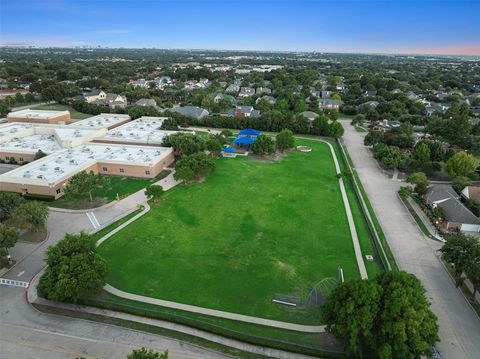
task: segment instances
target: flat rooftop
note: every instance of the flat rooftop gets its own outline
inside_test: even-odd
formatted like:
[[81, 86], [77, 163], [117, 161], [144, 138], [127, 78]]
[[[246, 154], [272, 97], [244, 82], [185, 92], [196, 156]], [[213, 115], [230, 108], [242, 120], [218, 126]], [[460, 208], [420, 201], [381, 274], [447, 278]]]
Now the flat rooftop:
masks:
[[106, 133], [106, 129], [92, 129], [79, 126], [65, 125], [18, 123], [14, 122], [0, 125], [0, 152], [17, 151], [22, 152], [37, 152], [39, 149], [46, 153], [50, 153], [58, 149], [78, 145], [84, 142], [88, 142], [97, 137], [101, 136]]
[[91, 117], [78, 121], [73, 124], [76, 126], [83, 126], [89, 128], [106, 128], [108, 129], [124, 122], [130, 120], [130, 116], [125, 114], [118, 114], [102, 113], [102, 114]]
[[160, 129], [162, 124], [166, 117], [142, 117], [133, 121], [132, 121], [108, 131], [106, 135], [98, 139], [98, 140], [118, 142], [135, 143], [158, 144], [162, 144], [163, 137], [178, 132], [176, 131], [166, 131]]
[[68, 178], [77, 173], [99, 162], [106, 163], [130, 165], [152, 166], [173, 150], [171, 148], [161, 147], [102, 144], [89, 143], [69, 149], [63, 149], [29, 164], [19, 167], [0, 176], [0, 182], [4, 180], [8, 181], [13, 179], [15, 182], [24, 183], [36, 183], [42, 185], [53, 184]]
[[26, 110], [23, 110], [11, 112], [7, 115], [7, 118], [24, 118], [39, 119], [46, 120], [62, 115], [69, 114], [69, 112], [68, 111], [64, 111], [46, 110], [24, 109]]

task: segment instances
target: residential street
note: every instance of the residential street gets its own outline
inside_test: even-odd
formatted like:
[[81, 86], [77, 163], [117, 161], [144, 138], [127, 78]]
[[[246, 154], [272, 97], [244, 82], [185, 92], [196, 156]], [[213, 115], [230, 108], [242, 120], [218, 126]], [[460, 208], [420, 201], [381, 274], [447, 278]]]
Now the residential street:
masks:
[[344, 141], [367, 194], [370, 200], [400, 269], [413, 273], [421, 280], [427, 291], [427, 295], [432, 303], [432, 309], [439, 318], [441, 342], [437, 346], [442, 353], [444, 358], [462, 358], [475, 359], [479, 357], [480, 349], [480, 319], [466, 301], [443, 266], [438, 257], [438, 250], [441, 244], [426, 237], [421, 233], [410, 214], [397, 197], [397, 192], [402, 183], [397, 180], [392, 180], [383, 175], [369, 149], [363, 145], [363, 138], [366, 133], [356, 131], [347, 119], [341, 122], [345, 129]]

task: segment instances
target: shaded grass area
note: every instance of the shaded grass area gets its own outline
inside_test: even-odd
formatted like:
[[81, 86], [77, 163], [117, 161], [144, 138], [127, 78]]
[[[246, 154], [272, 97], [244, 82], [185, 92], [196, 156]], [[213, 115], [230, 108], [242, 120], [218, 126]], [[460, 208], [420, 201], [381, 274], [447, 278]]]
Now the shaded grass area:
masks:
[[100, 188], [95, 188], [92, 192], [93, 201], [90, 201], [88, 193], [77, 196], [70, 195], [68, 194], [63, 196], [50, 204], [51, 207], [74, 209], [83, 209], [94, 208], [110, 202], [117, 199], [117, 194], [119, 199], [121, 199], [142, 189], [148, 185], [166, 177], [171, 172], [167, 170], [163, 170], [158, 176], [152, 179], [146, 178], [123, 177], [117, 176], [107, 176], [110, 180], [110, 188], [106, 189]]
[[46, 105], [36, 106], [35, 109], [42, 110], [47, 110], [64, 111], [66, 110], [70, 112], [72, 120], [72, 121], [79, 120], [91, 117], [94, 115], [82, 113], [67, 105], [57, 104], [52, 104], [50, 105]]
[[338, 265], [344, 268], [346, 279], [359, 278], [352, 242], [330, 151], [326, 144], [308, 140], [298, 140], [299, 144], [304, 144], [314, 148], [310, 154], [295, 152], [275, 163], [255, 161], [248, 158], [222, 159], [216, 161], [217, 169], [201, 184], [177, 187], [166, 193], [159, 205], [154, 205], [150, 212], [115, 235], [99, 247], [99, 252], [109, 261], [110, 271], [108, 282], [119, 289], [138, 294], [210, 308], [280, 320], [316, 325], [321, 321], [318, 309], [302, 306], [292, 309], [273, 304], [271, 299], [284, 299], [302, 302], [316, 283], [327, 277], [336, 277]]
[[93, 321], [102, 323], [150, 333], [167, 337], [188, 343], [200, 346], [204, 348], [214, 350], [236, 358], [251, 359], [257, 359], [266, 358], [266, 357], [252, 353], [247, 352], [212, 342], [198, 337], [164, 328], [154, 326], [126, 320], [94, 314], [75, 311], [37, 304], [31, 304], [37, 309], [45, 313], [55, 314], [65, 316]]
[[103, 291], [79, 301], [83, 304], [101, 308], [115, 310], [157, 319], [169, 321], [190, 326], [202, 330], [252, 343], [275, 348], [316, 355], [325, 354], [338, 354], [343, 352], [343, 344], [330, 333], [304, 333], [268, 327], [225, 319], [158, 306], [117, 297], [107, 292]]

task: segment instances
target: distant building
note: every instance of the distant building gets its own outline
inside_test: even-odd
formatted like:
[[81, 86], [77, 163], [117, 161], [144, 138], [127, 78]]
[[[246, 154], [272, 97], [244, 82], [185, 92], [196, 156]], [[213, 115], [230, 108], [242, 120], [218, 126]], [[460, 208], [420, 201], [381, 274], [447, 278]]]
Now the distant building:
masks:
[[97, 100], [105, 100], [105, 99], [107, 95], [103, 90], [99, 89], [95, 90], [93, 90], [83, 95], [86, 102], [90, 103]]
[[249, 117], [256, 118], [260, 117], [260, 111], [256, 110], [251, 106], [236, 106], [235, 108], [231, 109], [228, 113], [229, 116], [242, 117]]
[[259, 87], [257, 88], [256, 89], [255, 94], [258, 95], [265, 95], [263, 94], [267, 95], [271, 94], [271, 89], [270, 89], [266, 87]]
[[340, 106], [340, 102], [339, 100], [329, 99], [325, 99], [321, 98], [323, 99], [319, 99], [319, 108], [322, 109], [326, 109], [338, 111]]
[[243, 97], [247, 97], [255, 95], [255, 89], [248, 87], [241, 87], [239, 92], [238, 97], [243, 98]]
[[377, 96], [377, 91], [364, 91], [364, 93], [362, 95], [365, 97], [373, 97]]
[[195, 106], [185, 106], [181, 107], [174, 107], [169, 111], [182, 114], [184, 116], [194, 118], [198, 120], [199, 120], [209, 115], [208, 111], [202, 108]]
[[401, 123], [399, 121], [395, 120], [388, 120], [384, 119], [386, 120], [379, 121], [374, 125], [374, 129], [379, 130], [385, 132], [389, 131], [396, 128], [400, 127]]
[[450, 106], [445, 104], [437, 103], [433, 102], [426, 106], [426, 115], [429, 116], [430, 116], [437, 112], [442, 112], [447, 110]]
[[300, 114], [305, 117], [310, 121], [313, 122], [319, 115], [316, 113], [312, 111], [305, 111]]
[[275, 106], [276, 100], [274, 97], [270, 96], [264, 96], [257, 98], [256, 103], [257, 105], [261, 99], [262, 99], [266, 100], [269, 104], [273, 106], [274, 104]]
[[378, 107], [379, 103], [378, 101], [368, 101], [366, 102], [361, 104], [357, 106], [357, 109], [359, 109], [363, 107], [367, 107], [372, 108], [374, 109]]
[[69, 124], [71, 121], [70, 111], [37, 110], [26, 109], [24, 110], [10, 112], [7, 116], [7, 122], [24, 122], [46, 124]]
[[240, 89], [240, 86], [236, 84], [230, 84], [225, 90], [226, 93], [233, 94], [235, 95], [239, 93]]
[[426, 205], [431, 208], [441, 207], [445, 213], [446, 218], [444, 222], [441, 224], [444, 229], [452, 231], [473, 232], [480, 232], [480, 219], [477, 217], [467, 208], [463, 204], [459, 199], [459, 197], [450, 185], [436, 185], [428, 188], [424, 198]]
[[150, 99], [142, 98], [135, 102], [135, 105], [144, 106], [144, 107], [148, 106], [153, 107], [157, 107], [157, 104], [155, 100], [154, 99]]

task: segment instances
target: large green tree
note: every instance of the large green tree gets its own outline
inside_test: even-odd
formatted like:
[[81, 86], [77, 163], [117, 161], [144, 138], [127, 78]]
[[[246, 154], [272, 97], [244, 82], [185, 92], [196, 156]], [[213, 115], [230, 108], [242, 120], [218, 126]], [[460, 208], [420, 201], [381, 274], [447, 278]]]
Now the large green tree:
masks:
[[25, 202], [25, 199], [16, 193], [6, 192], [0, 192], [0, 221], [4, 221], [10, 218], [13, 210], [20, 205]]
[[479, 247], [478, 241], [474, 238], [461, 233], [457, 234], [445, 235], [446, 242], [439, 251], [443, 254], [443, 258], [449, 263], [452, 264], [457, 287], [463, 282], [464, 278], [462, 275], [472, 263], [474, 256], [471, 255], [475, 253], [475, 247]]
[[136, 349], [131, 352], [127, 357], [127, 359], [168, 359], [169, 355], [168, 356], [168, 351], [161, 353], [153, 351], [153, 350], [142, 347], [141, 349]]
[[37, 288], [39, 295], [49, 300], [75, 302], [80, 298], [85, 295], [103, 287], [106, 282], [107, 266], [105, 261], [96, 251], [96, 246], [88, 235], [83, 232], [79, 234], [67, 234], [64, 239], [60, 241], [55, 245], [48, 248], [46, 255], [47, 268], [40, 280]]
[[346, 341], [347, 350], [357, 356], [364, 354], [383, 359], [404, 358], [417, 358], [431, 354], [431, 348], [438, 340], [438, 328], [437, 319], [430, 309], [430, 305], [425, 295], [425, 291], [420, 282], [414, 275], [405, 272], [391, 271], [379, 275], [373, 279], [352, 281], [341, 284], [331, 293], [322, 309], [328, 330]]
[[454, 177], [461, 176], [468, 177], [472, 175], [479, 165], [478, 160], [471, 154], [469, 154], [464, 151], [459, 151], [452, 156], [445, 164], [445, 170], [450, 176]]
[[407, 176], [406, 181], [407, 182], [415, 185], [415, 192], [419, 194], [420, 195], [425, 194], [426, 191], [429, 184], [429, 182], [425, 173], [421, 172], [416, 172]]
[[8, 250], [14, 246], [18, 240], [20, 236], [18, 231], [16, 228], [10, 227], [4, 224], [0, 223], [0, 249], [5, 253], [3, 254], [8, 254]]
[[186, 182], [198, 179], [205, 176], [211, 172], [215, 169], [215, 164], [214, 160], [203, 152], [199, 152], [188, 156], [184, 156], [176, 162], [174, 178], [177, 180], [182, 180]]
[[280, 132], [276, 135], [275, 142], [277, 150], [284, 151], [293, 148], [295, 145], [295, 139], [292, 132], [288, 129], [285, 129]]
[[37, 231], [45, 227], [49, 215], [48, 206], [43, 203], [36, 201], [29, 201], [19, 205], [13, 210], [12, 214], [12, 218], [18, 223], [22, 226], [31, 230]]
[[80, 196], [86, 193], [88, 193], [90, 201], [93, 201], [92, 191], [97, 188], [108, 189], [110, 186], [110, 180], [108, 177], [101, 174], [96, 174], [92, 171], [89, 172], [83, 171], [78, 173], [71, 177], [67, 185], [64, 190], [65, 194], [76, 196]]
[[252, 146], [251, 149], [254, 154], [261, 155], [266, 155], [271, 154], [275, 152], [275, 142], [271, 137], [264, 134], [260, 134], [255, 141]]

